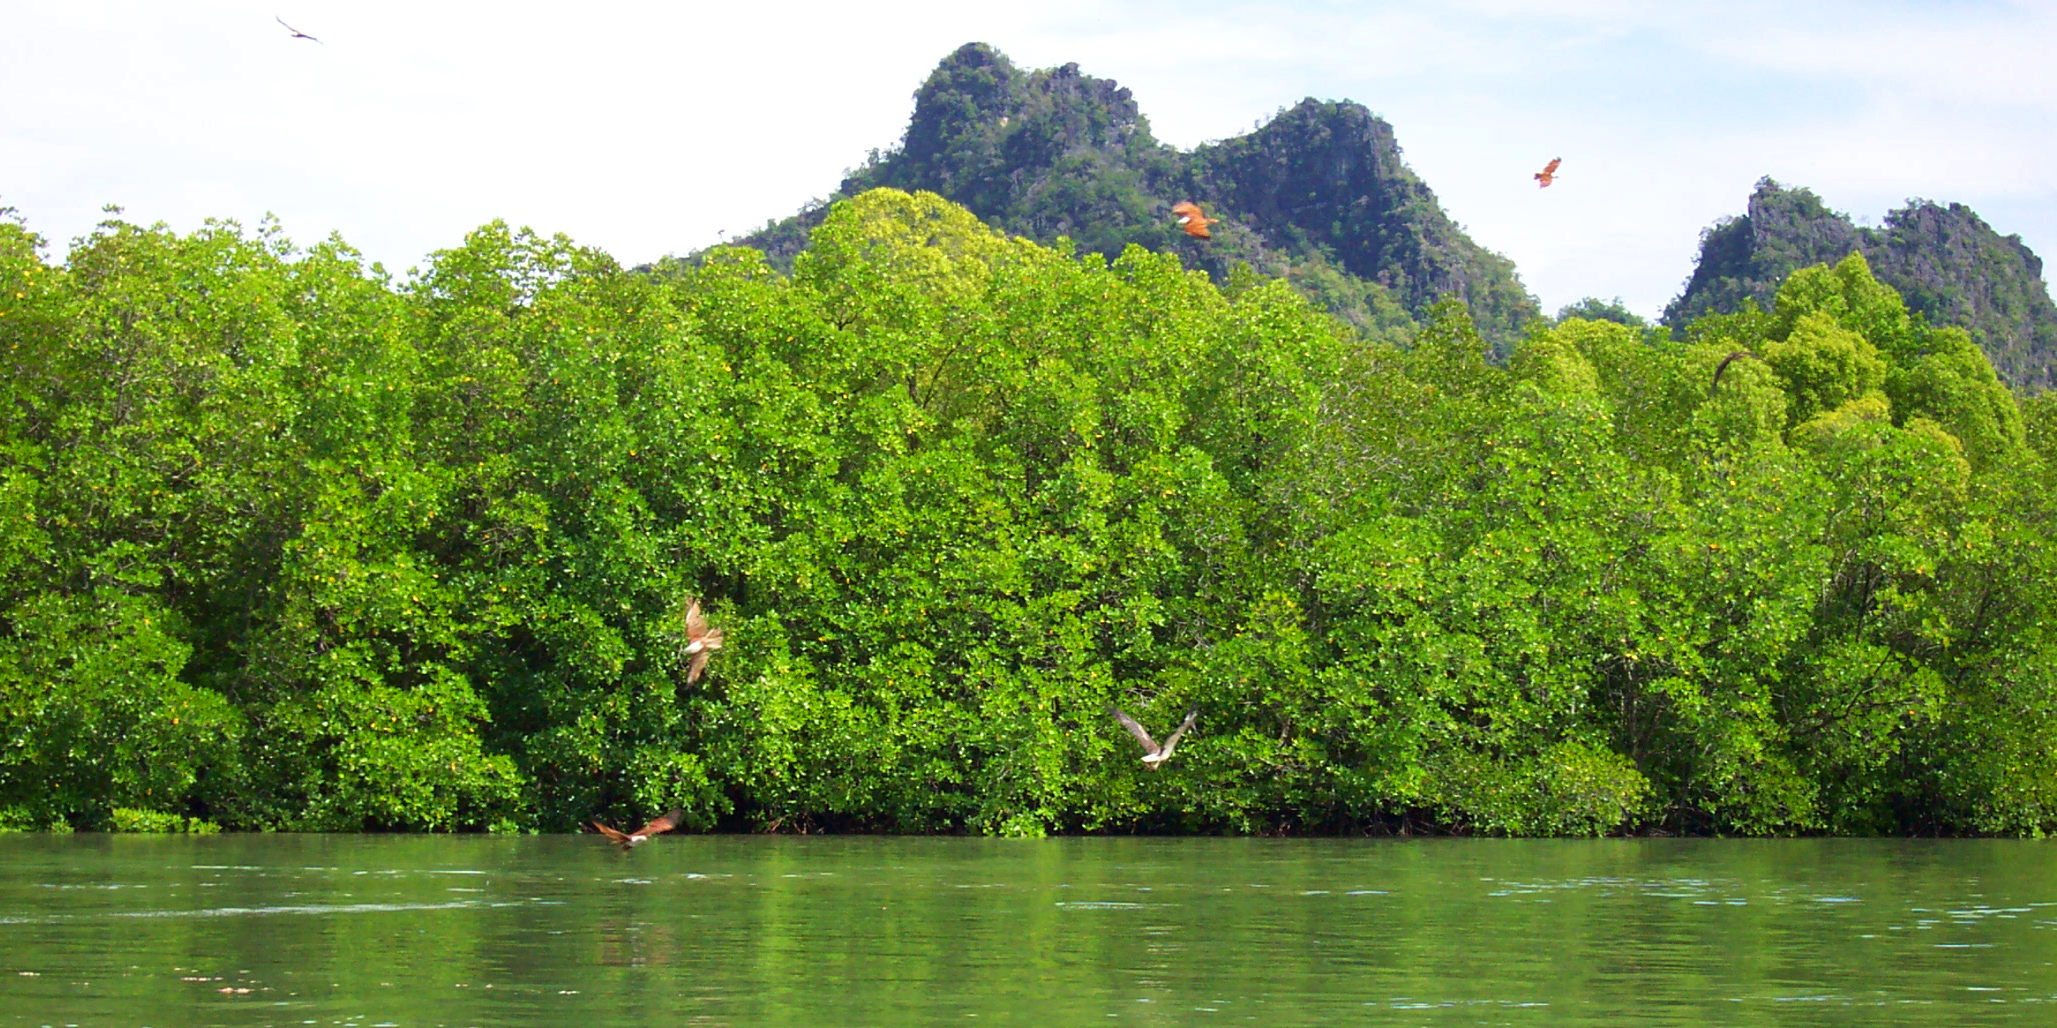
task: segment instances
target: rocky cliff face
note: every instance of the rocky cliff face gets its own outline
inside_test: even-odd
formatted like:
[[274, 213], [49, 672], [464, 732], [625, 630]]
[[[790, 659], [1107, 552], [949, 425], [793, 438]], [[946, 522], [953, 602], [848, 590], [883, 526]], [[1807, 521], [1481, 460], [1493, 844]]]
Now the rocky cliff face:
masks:
[[1967, 328], [1979, 343], [2003, 381], [2018, 388], [2040, 391], [2057, 386], [2057, 311], [2044, 280], [2041, 260], [2015, 235], [2001, 236], [1966, 206], [1921, 201], [1890, 213], [1881, 229], [1865, 231], [1865, 253], [1879, 278], [1899, 290], [1911, 309], [1921, 312], [1933, 323]]
[[1249, 135], [1200, 148], [1190, 158], [1195, 193], [1217, 198], [1224, 209], [1240, 214], [1267, 246], [1290, 253], [1317, 253], [1330, 256], [1344, 272], [1384, 285], [1415, 311], [1448, 294], [1463, 298], [1482, 327], [1510, 333], [1538, 312], [1535, 302], [1520, 286], [1511, 262], [1471, 241], [1442, 211], [1432, 191], [1405, 165], [1392, 127], [1359, 104], [1319, 102], [1307, 99]]
[[2057, 309], [2042, 278], [2042, 262], [2015, 236], [2001, 236], [1967, 207], [1921, 200], [1889, 213], [1881, 229], [1862, 228], [1827, 207], [1809, 190], [1786, 188], [1767, 178], [1758, 183], [1742, 216], [1719, 223], [1705, 232], [1696, 268], [1684, 292], [1665, 309], [1664, 324], [1679, 329], [1704, 312], [1736, 310], [1746, 300], [1768, 309], [1780, 281], [1793, 270], [1818, 263], [1833, 264], [1854, 251], [1863, 253], [1877, 278], [1900, 292], [1910, 308], [1936, 323], [1970, 330], [2003, 380], [2016, 388], [2039, 391], [2057, 385]]
[[[1448, 294], [1468, 302], [1483, 334], [1504, 354], [1538, 306], [1516, 278], [1511, 262], [1476, 245], [1442, 212], [1432, 192], [1406, 167], [1391, 126], [1358, 104], [1305, 101], [1249, 135], [1183, 152], [1157, 142], [1128, 89], [1083, 74], [1076, 65], [1023, 72], [990, 46], [969, 43], [946, 58], [916, 93], [915, 111], [900, 146], [874, 156], [840, 185], [838, 197], [881, 186], [937, 192], [1008, 232], [1047, 242], [1065, 235], [1081, 248], [1113, 255], [1130, 243], [1179, 252], [1189, 265], [1222, 277], [1238, 262], [1289, 280], [1360, 325], [1391, 324], [1398, 311], [1419, 312]], [[818, 209], [775, 224], [741, 241], [782, 260], [795, 254], [822, 213]], [[1180, 199], [1195, 199], [1221, 220], [1211, 241], [1189, 240], [1175, 225], [1168, 208]]]

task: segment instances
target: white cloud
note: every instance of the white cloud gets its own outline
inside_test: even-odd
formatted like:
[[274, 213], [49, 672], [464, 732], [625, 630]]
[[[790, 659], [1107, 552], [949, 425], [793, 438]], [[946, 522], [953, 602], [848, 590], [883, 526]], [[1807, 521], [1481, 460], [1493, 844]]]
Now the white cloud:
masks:
[[1921, 5], [1838, 4], [1825, 10], [1804, 5], [1763, 12], [1764, 20], [1707, 20], [1694, 35], [1711, 54], [1797, 76], [1861, 84], [1897, 98], [1969, 102], [1983, 108], [2013, 108], [2025, 113], [2057, 114], [2057, 77], [2049, 56], [2057, 50], [2057, 9], [2046, 4], [1956, 3]]

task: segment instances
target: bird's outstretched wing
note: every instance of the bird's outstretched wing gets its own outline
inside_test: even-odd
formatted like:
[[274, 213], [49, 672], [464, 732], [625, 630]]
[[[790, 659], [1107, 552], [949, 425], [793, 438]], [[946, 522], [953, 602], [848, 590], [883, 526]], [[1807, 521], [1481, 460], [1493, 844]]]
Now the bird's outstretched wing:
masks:
[[679, 808], [673, 808], [645, 825], [636, 834], [647, 837], [674, 830], [683, 821], [683, 810]]
[[593, 820], [592, 824], [595, 829], [611, 842], [621, 847], [625, 850], [632, 845], [628, 834]]
[[305, 33], [284, 22], [282, 17], [275, 15], [275, 20], [284, 27], [291, 34], [291, 38], [305, 39], [319, 43], [322, 41], [317, 38]]
[[1139, 742], [1147, 753], [1153, 754], [1159, 751], [1159, 745], [1140, 724], [1116, 706], [1110, 705], [1109, 710], [1121, 725], [1127, 729]]
[[1176, 747], [1182, 737], [1194, 724], [1197, 716], [1197, 708], [1192, 708], [1180, 725], [1163, 744], [1163, 752], [1168, 757]]

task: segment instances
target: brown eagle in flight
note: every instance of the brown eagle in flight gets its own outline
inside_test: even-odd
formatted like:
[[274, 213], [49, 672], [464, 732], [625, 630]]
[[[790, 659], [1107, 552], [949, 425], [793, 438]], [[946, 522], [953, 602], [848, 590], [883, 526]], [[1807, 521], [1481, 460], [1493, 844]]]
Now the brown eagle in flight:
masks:
[[1197, 716], [1197, 709], [1190, 710], [1181, 724], [1160, 746], [1140, 724], [1116, 706], [1110, 705], [1109, 709], [1118, 722], [1132, 734], [1146, 751], [1142, 759], [1148, 770], [1158, 770], [1162, 763], [1170, 758], [1183, 735], [1192, 727]]
[[684, 616], [687, 641], [685, 651], [691, 658], [687, 675], [687, 684], [696, 683], [703, 673], [712, 651], [722, 648], [723, 642], [723, 633], [721, 629], [708, 627], [697, 598], [691, 598]]
[[1550, 160], [1542, 170], [1533, 176], [1540, 188], [1550, 186], [1554, 180], [1557, 170], [1561, 163], [1561, 157]]
[[596, 821], [592, 822], [593, 826], [612, 843], [620, 847], [624, 853], [646, 841], [651, 837], [675, 829], [683, 819], [683, 811], [679, 808], [674, 808], [663, 815], [651, 821], [633, 833], [626, 833]]
[[275, 15], [275, 19], [291, 34], [291, 38], [300, 39], [304, 39], [315, 42], [321, 43], [321, 40], [298, 30], [289, 24], [284, 22], [282, 17]]
[[1207, 217], [1197, 205], [1189, 201], [1182, 201], [1172, 206], [1172, 212], [1178, 216], [1178, 222], [1187, 234], [1194, 237], [1205, 239], [1212, 238], [1208, 225], [1219, 220]]

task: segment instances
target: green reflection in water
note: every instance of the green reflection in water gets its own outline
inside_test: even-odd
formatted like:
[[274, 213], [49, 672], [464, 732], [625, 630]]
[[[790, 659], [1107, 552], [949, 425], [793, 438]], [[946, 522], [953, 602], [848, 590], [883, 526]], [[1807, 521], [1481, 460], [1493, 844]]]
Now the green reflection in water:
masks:
[[0, 1025], [252, 1025], [1027, 1024], [1870, 1025], [2057, 1024], [2057, 863], [2049, 844], [2017, 841], [1721, 840], [1490, 841], [665, 837], [624, 857], [590, 837], [146, 836], [0, 837]]

